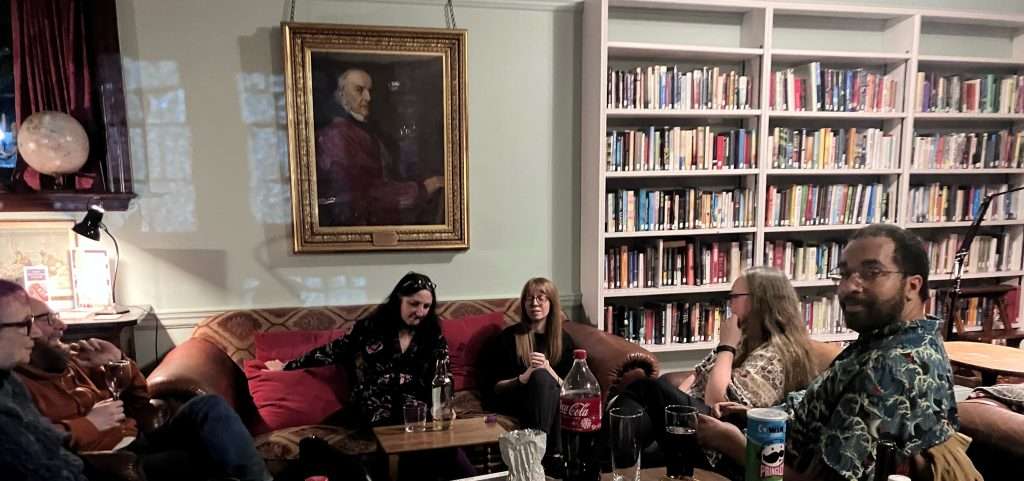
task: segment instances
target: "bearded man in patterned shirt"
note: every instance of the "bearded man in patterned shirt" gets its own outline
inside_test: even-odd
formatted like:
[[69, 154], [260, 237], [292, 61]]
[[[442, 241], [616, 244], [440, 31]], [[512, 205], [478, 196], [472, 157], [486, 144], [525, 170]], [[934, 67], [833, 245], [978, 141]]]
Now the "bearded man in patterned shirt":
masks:
[[[788, 411], [785, 480], [873, 480], [876, 452], [880, 439], [891, 440], [912, 474], [934, 479], [982, 480], [965, 453], [970, 440], [957, 432], [959, 424], [954, 396], [951, 369], [939, 332], [941, 320], [925, 315], [924, 303], [928, 300], [928, 256], [919, 237], [895, 225], [878, 224], [861, 229], [852, 236], [832, 277], [838, 281], [838, 295], [847, 326], [860, 334], [805, 391], [791, 392], [782, 408]], [[698, 430], [701, 443], [743, 463], [747, 439], [735, 426], [704, 415]], [[739, 410], [733, 405], [719, 405], [718, 413]]]

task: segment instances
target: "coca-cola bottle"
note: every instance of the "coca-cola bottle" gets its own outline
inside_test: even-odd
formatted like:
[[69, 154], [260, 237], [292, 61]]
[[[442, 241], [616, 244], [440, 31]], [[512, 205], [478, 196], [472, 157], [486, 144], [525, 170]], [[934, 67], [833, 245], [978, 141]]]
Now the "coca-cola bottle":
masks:
[[582, 349], [576, 349], [574, 353], [574, 364], [564, 381], [559, 406], [561, 422], [563, 446], [562, 453], [566, 463], [565, 481], [594, 481], [600, 479], [598, 441], [602, 418], [601, 390], [596, 378], [589, 369], [586, 361], [587, 353]]

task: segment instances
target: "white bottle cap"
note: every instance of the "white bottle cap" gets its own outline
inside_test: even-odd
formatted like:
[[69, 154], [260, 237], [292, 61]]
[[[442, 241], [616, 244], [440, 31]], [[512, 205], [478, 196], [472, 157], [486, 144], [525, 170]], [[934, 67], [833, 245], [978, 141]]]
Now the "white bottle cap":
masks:
[[912, 481], [909, 477], [902, 475], [897, 474], [893, 474], [888, 476], [887, 481]]

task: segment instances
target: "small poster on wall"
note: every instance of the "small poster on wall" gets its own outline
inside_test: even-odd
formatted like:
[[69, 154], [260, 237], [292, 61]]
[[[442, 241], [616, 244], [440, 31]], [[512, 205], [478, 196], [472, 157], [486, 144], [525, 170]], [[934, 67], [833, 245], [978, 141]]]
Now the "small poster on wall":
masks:
[[25, 266], [23, 270], [24, 287], [30, 297], [34, 298], [43, 302], [49, 303], [50, 299], [50, 289], [48, 268], [45, 266]]
[[93, 309], [106, 307], [113, 304], [113, 294], [108, 251], [101, 249], [75, 249], [72, 253], [75, 304], [77, 308], [88, 308]]
[[[73, 305], [71, 266], [69, 250], [77, 247], [77, 237], [71, 230], [73, 221], [56, 220], [52, 221], [0, 221], [0, 278], [21, 280], [26, 291], [32, 292], [26, 276], [26, 268], [45, 267], [47, 282], [38, 285], [36, 289], [45, 288], [50, 308], [58, 310], [71, 309]], [[33, 269], [33, 275], [40, 273]]]

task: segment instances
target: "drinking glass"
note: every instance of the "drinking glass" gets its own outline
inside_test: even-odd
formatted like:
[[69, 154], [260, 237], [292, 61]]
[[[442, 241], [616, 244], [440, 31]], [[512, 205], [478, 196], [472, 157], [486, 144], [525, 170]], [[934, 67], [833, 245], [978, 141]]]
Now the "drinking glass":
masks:
[[403, 407], [403, 415], [405, 423], [405, 432], [421, 432], [426, 431], [427, 411], [427, 406], [425, 402], [414, 400], [408, 400]]
[[693, 476], [694, 466], [702, 453], [698, 445], [697, 434], [697, 411], [693, 406], [675, 405], [665, 407], [665, 432], [663, 449], [666, 459], [666, 476], [671, 479], [682, 479]]
[[639, 436], [644, 410], [634, 407], [616, 407], [609, 411], [610, 445], [613, 472], [612, 481], [639, 481], [642, 448]]
[[104, 366], [104, 373], [106, 382], [109, 389], [112, 394], [114, 400], [118, 400], [123, 389], [125, 389], [130, 382], [131, 376], [131, 369], [130, 362], [126, 360], [115, 360], [107, 362]]

